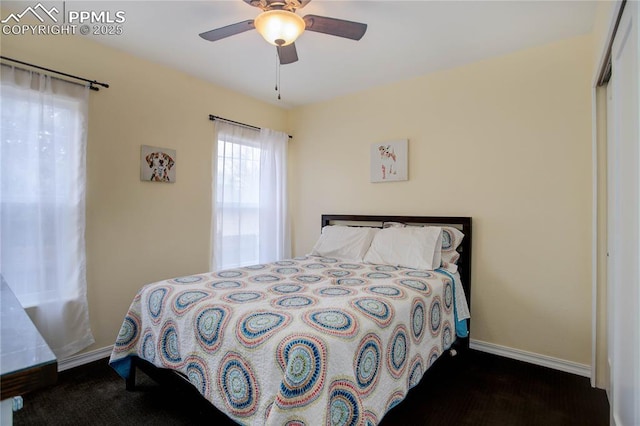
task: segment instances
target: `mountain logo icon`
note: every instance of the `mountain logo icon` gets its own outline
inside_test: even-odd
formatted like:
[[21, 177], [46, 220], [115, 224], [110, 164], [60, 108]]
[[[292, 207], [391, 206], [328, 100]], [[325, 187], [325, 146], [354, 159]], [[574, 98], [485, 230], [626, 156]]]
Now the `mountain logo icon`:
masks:
[[35, 7], [29, 6], [20, 13], [16, 14], [12, 13], [0, 22], [4, 24], [8, 23], [11, 19], [15, 21], [15, 23], [19, 23], [22, 18], [29, 13], [34, 16], [42, 23], [44, 23], [47, 16], [55, 23], [58, 23], [57, 18], [53, 15], [59, 13], [58, 9], [55, 6], [50, 9], [49, 10], [42, 5], [42, 3], [38, 3]]

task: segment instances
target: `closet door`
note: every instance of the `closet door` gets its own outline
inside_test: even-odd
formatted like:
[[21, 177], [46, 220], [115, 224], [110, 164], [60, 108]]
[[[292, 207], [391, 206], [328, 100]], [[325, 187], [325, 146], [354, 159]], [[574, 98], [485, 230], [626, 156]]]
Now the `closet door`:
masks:
[[609, 359], [611, 367], [610, 399], [612, 424], [620, 426], [640, 425], [640, 227], [640, 198], [639, 99], [639, 53], [638, 2], [628, 0], [613, 44], [612, 57], [612, 77], [610, 83], [611, 96], [608, 121], [609, 131], [609, 213], [608, 235], [609, 241], [609, 294], [612, 299], [609, 305]]

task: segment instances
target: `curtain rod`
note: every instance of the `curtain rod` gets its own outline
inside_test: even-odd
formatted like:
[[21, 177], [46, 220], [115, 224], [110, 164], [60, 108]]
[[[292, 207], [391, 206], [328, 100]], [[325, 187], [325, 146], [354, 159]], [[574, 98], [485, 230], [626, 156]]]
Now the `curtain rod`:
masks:
[[[261, 128], [256, 126], [251, 125], [236, 121], [217, 116], [209, 114], [209, 120], [212, 121], [218, 120], [227, 122], [233, 124], [256, 130], [261, 130]], [[290, 135], [288, 135], [288, 138], [290, 139], [294, 138]]]
[[89, 84], [89, 88], [95, 91], [99, 91], [99, 88], [93, 85], [99, 85], [105, 88], [109, 88], [109, 84], [99, 82], [95, 80], [91, 80], [73, 75], [55, 70], [43, 67], [11, 58], [4, 56], [0, 56], [0, 59], [24, 65], [38, 69], [70, 78], [90, 83]]

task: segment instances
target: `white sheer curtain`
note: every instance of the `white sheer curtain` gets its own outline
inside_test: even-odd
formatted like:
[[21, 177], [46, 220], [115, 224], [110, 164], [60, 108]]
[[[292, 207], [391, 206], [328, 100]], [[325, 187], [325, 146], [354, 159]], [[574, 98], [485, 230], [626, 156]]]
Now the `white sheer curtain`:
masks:
[[286, 147], [288, 136], [282, 133], [266, 130], [259, 131], [218, 120], [216, 124], [216, 147], [214, 148], [212, 238], [211, 270], [217, 270], [267, 262], [290, 256], [290, 241], [287, 211], [286, 188]]
[[291, 257], [289, 218], [288, 214], [287, 181], [287, 154], [288, 134], [263, 128], [260, 132], [260, 150], [261, 154], [260, 171], [260, 182], [259, 247], [260, 263], [268, 262]]
[[2, 65], [0, 85], [1, 103], [0, 160], [0, 271], [57, 357], [63, 359], [83, 349], [94, 342], [90, 328], [86, 295], [85, 227], [85, 160], [88, 113], [88, 88], [40, 74]]

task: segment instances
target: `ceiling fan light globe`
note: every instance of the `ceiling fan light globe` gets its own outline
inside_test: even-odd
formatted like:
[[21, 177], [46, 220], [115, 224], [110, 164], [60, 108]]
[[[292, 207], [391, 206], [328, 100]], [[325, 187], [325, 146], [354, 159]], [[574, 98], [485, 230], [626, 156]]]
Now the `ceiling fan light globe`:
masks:
[[255, 28], [268, 43], [278, 46], [286, 46], [294, 42], [305, 29], [305, 22], [301, 17], [292, 12], [284, 10], [272, 10], [263, 12], [255, 18], [254, 23]]

